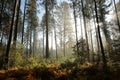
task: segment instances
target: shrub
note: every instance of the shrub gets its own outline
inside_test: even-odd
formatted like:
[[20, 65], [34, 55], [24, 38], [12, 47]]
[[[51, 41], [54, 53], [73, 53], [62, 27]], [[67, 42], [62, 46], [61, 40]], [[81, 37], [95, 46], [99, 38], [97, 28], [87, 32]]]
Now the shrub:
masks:
[[18, 42], [16, 47], [12, 45], [12, 47], [10, 51], [9, 60], [9, 67], [22, 67], [24, 64], [24, 55], [23, 57], [24, 49], [23, 51], [24, 48], [22, 44], [19, 43]]

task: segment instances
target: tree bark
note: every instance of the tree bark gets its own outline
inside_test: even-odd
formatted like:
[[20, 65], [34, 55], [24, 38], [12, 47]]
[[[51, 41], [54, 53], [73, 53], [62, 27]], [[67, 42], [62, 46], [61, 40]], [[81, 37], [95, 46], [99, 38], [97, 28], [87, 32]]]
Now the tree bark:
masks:
[[48, 0], [46, 0], [45, 6], [46, 18], [46, 58], [49, 58], [49, 41], [48, 38], [49, 40], [48, 33]]
[[76, 40], [77, 52], [78, 57], [79, 55], [78, 48], [79, 50], [78, 45], [78, 39], [77, 28], [77, 24], [76, 15], [75, 6], [75, 2], [73, 0], [73, 12], [75, 25], [75, 30], [76, 36]]
[[86, 19], [84, 15], [85, 14], [83, 6], [83, 0], [81, 0], [82, 10], [83, 17], [84, 23], [85, 34], [86, 40], [87, 49], [88, 57], [88, 62], [90, 62], [90, 58], [89, 49], [88, 40], [88, 36], [86, 26]]
[[[81, 40], [83, 41], [83, 29], [82, 22], [81, 18], [82, 16], [79, 12], [79, 17], [80, 23], [81, 27], [80, 25], [81, 36]], [[83, 42], [81, 43], [82, 45], [82, 50], [81, 54], [83, 54], [84, 50], [84, 47]], [[81, 63], [83, 63], [83, 59], [81, 55], [81, 61], [80, 59]]]
[[[96, 22], [94, 16], [94, 14], [93, 15], [93, 19], [95, 31], [97, 44], [97, 54], [98, 58], [97, 63], [98, 65], [100, 61], [100, 50], [99, 39], [98, 34], [97, 27], [95, 23]], [[94, 13], [94, 11], [92, 12]]]
[[44, 27], [43, 29], [43, 58], [44, 56]]
[[65, 25], [66, 27], [65, 20], [65, 15], [63, 16], [64, 18], [64, 39], [63, 43], [64, 41], [63, 45], [64, 49], [63, 48], [64, 56], [64, 57], [67, 55], [65, 54], [66, 52], [66, 46], [65, 42], [66, 44], [65, 33], [66, 35], [65, 30]]
[[26, 15], [26, 10], [27, 0], [25, 0], [24, 9], [23, 21], [22, 32], [22, 37], [21, 42], [23, 45], [24, 35], [24, 30], [25, 20], [25, 15], [26, 17], [25, 13]]
[[1, 35], [1, 42], [2, 44], [3, 34], [3, 30], [2, 23], [2, 19], [3, 11], [5, 2], [6, 1], [2, 0], [2, 1], [1, 5], [2, 3], [0, 14], [1, 14], [0, 17], [0, 23]]
[[58, 59], [57, 47], [57, 39], [56, 30], [56, 26], [55, 28], [56, 24], [54, 27], [54, 34], [55, 40], [56, 52], [56, 59]]
[[10, 30], [9, 37], [6, 49], [5, 60], [5, 69], [8, 69], [9, 56], [10, 46], [12, 38], [13, 28], [15, 16], [17, 11], [16, 10], [17, 4], [17, 0], [15, 0], [13, 13], [12, 18], [11, 25], [10, 26]]
[[2, 1], [1, 5], [2, 3], [0, 14], [1, 14], [0, 17], [0, 26], [2, 29], [2, 23], [1, 25], [2, 21], [2, 17], [3, 13], [4, 5], [5, 0], [2, 0]]
[[51, 53], [53, 53], [53, 31], [51, 31]]
[[94, 54], [93, 41], [92, 34], [92, 30], [91, 25], [89, 20], [90, 33], [91, 41], [92, 53], [93, 64], [95, 62], [94, 55], [96, 54]]
[[29, 34], [30, 42], [29, 47], [30, 45], [30, 51], [29, 55], [31, 56], [32, 54], [32, 50], [33, 52], [32, 47], [32, 31], [30, 26]]
[[96, 19], [97, 25], [98, 36], [99, 38], [100, 46], [102, 54], [102, 58], [104, 59], [102, 59], [104, 64], [103, 67], [104, 68], [106, 69], [107, 65], [107, 63], [104, 51], [102, 40], [100, 32], [99, 20], [98, 15], [97, 7], [96, 0], [94, 0], [95, 10]]
[[119, 20], [118, 13], [116, 5], [115, 0], [113, 0], [114, 5], [115, 9], [115, 11], [117, 19], [117, 23], [119, 30], [120, 33], [120, 25]]
[[15, 25], [14, 32], [13, 43], [14, 41], [14, 47], [16, 47], [17, 36], [17, 32], [18, 26], [19, 16], [20, 10], [21, 0], [18, 0], [17, 13]]

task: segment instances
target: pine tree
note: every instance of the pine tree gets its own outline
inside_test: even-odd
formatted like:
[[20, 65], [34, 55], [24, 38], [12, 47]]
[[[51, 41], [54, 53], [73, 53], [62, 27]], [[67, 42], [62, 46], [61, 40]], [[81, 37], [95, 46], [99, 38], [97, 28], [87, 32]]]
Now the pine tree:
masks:
[[[38, 26], [38, 17], [37, 17], [37, 3], [36, 3], [36, 0], [31, 0], [28, 3], [27, 13], [28, 15], [27, 15], [28, 29], [29, 29], [29, 32], [28, 33], [29, 33], [29, 40], [30, 40], [30, 44], [29, 44], [30, 45], [30, 55], [34, 56], [37, 47], [37, 33], [36, 30]], [[33, 42], [32, 42], [32, 39], [33, 39]], [[33, 44], [32, 44], [33, 43]]]
[[49, 20], [48, 22], [49, 16], [48, 18], [49, 13], [53, 8], [56, 3], [56, 0], [42, 0], [42, 4], [43, 4], [45, 8], [45, 12], [46, 16], [45, 15], [46, 19], [45, 18], [46, 22], [45, 20], [46, 24], [46, 58], [49, 58], [49, 38], [48, 34], [49, 30]]
[[88, 61], [90, 61], [90, 56], [89, 49], [88, 39], [87, 28], [86, 23], [85, 12], [84, 7], [83, 3], [84, 5], [83, 0], [81, 0], [82, 13], [83, 17], [84, 25], [85, 33], [86, 41], [87, 49], [88, 57]]
[[76, 4], [73, 0], [73, 13], [74, 17], [75, 27], [76, 38], [77, 50], [77, 55], [79, 55], [78, 50], [78, 35], [77, 32], [78, 34], [77, 27], [77, 23], [76, 16], [77, 18], [76, 12], [76, 8], [75, 10]]
[[16, 19], [14, 31], [13, 41], [14, 43], [14, 47], [16, 47], [17, 36], [18, 28], [18, 24], [20, 11], [21, 0], [18, 1], [17, 12]]
[[5, 69], [8, 69], [9, 56], [10, 47], [12, 38], [13, 28], [15, 16], [17, 12], [17, 10], [18, 0], [15, 0], [13, 13], [12, 18], [12, 20], [10, 28], [9, 37], [6, 50], [5, 59]]
[[94, 0], [95, 8], [95, 12], [97, 25], [98, 34], [100, 45], [101, 50], [102, 54], [102, 58], [104, 59], [102, 59], [104, 64], [103, 67], [104, 68], [106, 69], [107, 63], [104, 50], [102, 40], [100, 32], [99, 20], [98, 15], [97, 7], [96, 0]]
[[24, 39], [23, 40], [24, 36], [24, 29], [25, 23], [26, 11], [27, 0], [25, 0], [24, 9], [23, 21], [22, 32], [22, 37], [21, 42], [23, 45], [23, 41]]

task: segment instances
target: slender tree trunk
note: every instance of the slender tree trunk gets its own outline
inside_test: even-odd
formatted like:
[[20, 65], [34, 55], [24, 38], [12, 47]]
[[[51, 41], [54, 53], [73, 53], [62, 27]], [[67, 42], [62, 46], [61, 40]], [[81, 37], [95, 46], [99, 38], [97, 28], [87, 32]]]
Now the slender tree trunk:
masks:
[[53, 30], [51, 33], [51, 52], [53, 55]]
[[30, 33], [30, 28], [26, 28], [28, 29], [27, 36], [27, 57], [30, 57], [30, 49], [28, 48], [30, 48], [29, 44], [30, 38], [29, 39]]
[[117, 19], [117, 23], [119, 30], [120, 33], [120, 25], [119, 20], [118, 13], [116, 5], [115, 0], [113, 0], [114, 5], [115, 9], [115, 11]]
[[[80, 13], [79, 14], [80, 23], [81, 27], [80, 25], [81, 33], [81, 39], [83, 42], [83, 29], [82, 26], [83, 28], [82, 23], [81, 17], [82, 17]], [[81, 54], [83, 54], [84, 50], [84, 46], [82, 41], [82, 50]], [[81, 55], [81, 63], [83, 63], [83, 60]]]
[[28, 40], [29, 42], [29, 37], [27, 35], [27, 41], [26, 52], [26, 56], [29, 57], [29, 51], [28, 53], [29, 50], [29, 46], [28, 48], [29, 43]]
[[30, 39], [30, 46], [29, 44], [30, 48], [30, 52], [29, 55], [32, 55], [32, 50], [33, 52], [32, 47], [32, 31], [30, 26], [30, 31], [29, 29], [30, 32], [29, 33], [30, 37], [29, 35]]
[[46, 0], [45, 6], [46, 18], [46, 58], [49, 58], [49, 41], [48, 38], [49, 40], [48, 33], [48, 0]]
[[0, 17], [0, 28], [2, 28], [2, 23], [1, 25], [2, 21], [2, 17], [3, 13], [4, 5], [5, 0], [0, 1], [2, 2], [1, 5], [2, 3], [0, 14], [1, 14]]
[[64, 28], [64, 58], [66, 55], [65, 54], [66, 50], [65, 43], [65, 25]]
[[[104, 12], [102, 7], [99, 6], [99, 11], [101, 16], [100, 17], [100, 22], [102, 22], [102, 26], [103, 26], [102, 30], [104, 34], [106, 41], [107, 50], [108, 56], [109, 57], [110, 52], [111, 54], [110, 48], [111, 50], [111, 46], [110, 42], [111, 44], [111, 39], [109, 33], [108, 35], [109, 31], [107, 28], [108, 27], [106, 23], [105, 18]], [[111, 0], [111, 2], [112, 2], [112, 1]]]
[[63, 39], [62, 41], [63, 37], [62, 30], [60, 27], [60, 34], [59, 32], [60, 36], [60, 49], [63, 53], [63, 47], [62, 49], [63, 45]]
[[79, 50], [78, 45], [78, 41], [77, 28], [77, 24], [76, 15], [75, 6], [75, 2], [73, 0], [73, 11], [74, 17], [75, 27], [76, 39], [77, 52], [78, 57], [79, 55], [78, 48]]
[[66, 54], [66, 37], [65, 39], [66, 35], [66, 30], [65, 32], [66, 28], [65, 17], [65, 15], [63, 13], [64, 17], [63, 15], [64, 19], [64, 38], [63, 42], [65, 43], [63, 43], [64, 49], [63, 53], [64, 51], [64, 58], [66, 56], [65, 52]]
[[19, 16], [20, 10], [21, 0], [18, 0], [17, 13], [15, 25], [14, 32], [13, 40], [14, 44], [14, 47], [16, 47], [17, 36], [17, 32], [18, 26]]
[[21, 43], [23, 44], [24, 32], [25, 19], [26, 14], [25, 16], [26, 12], [26, 10], [27, 0], [25, 0], [24, 9], [23, 21], [22, 32], [22, 36]]
[[[83, 31], [82, 26], [83, 28], [82, 24], [81, 15], [80, 13], [80, 20], [81, 28], [80, 26], [81, 30], [81, 38], [83, 41]], [[82, 53], [83, 51], [83, 42], [82, 44]]]
[[88, 61], [90, 61], [90, 56], [89, 51], [88, 38], [86, 26], [86, 19], [84, 15], [85, 14], [83, 6], [83, 0], [81, 0], [82, 10], [83, 17], [84, 23], [85, 34], [86, 40], [87, 49], [88, 57]]
[[33, 32], [33, 44], [32, 51], [33, 49], [32, 54], [33, 58], [35, 55], [35, 45], [36, 47], [35, 40], [35, 29]]
[[[97, 63], [98, 65], [100, 61], [100, 49], [99, 40], [97, 28], [95, 23], [95, 19], [93, 14], [93, 19], [95, 31], [96, 35], [97, 47], [97, 54], [98, 58]], [[94, 14], [94, 11], [93, 12]]]
[[97, 46], [97, 64], [99, 64], [100, 60], [100, 56], [101, 58], [100, 53], [100, 49], [99, 40], [98, 33], [97, 29], [96, 22], [94, 15], [94, 9], [92, 7], [92, 11], [93, 15], [92, 13], [94, 26], [96, 38]]
[[58, 59], [57, 47], [57, 40], [56, 29], [54, 28], [55, 37], [55, 41], [56, 53], [56, 59]]
[[44, 27], [43, 29], [43, 58], [44, 56]]
[[37, 51], [37, 35], [36, 28], [34, 28], [33, 35], [33, 57], [34, 57]]
[[2, 44], [3, 36], [3, 31], [2, 22], [2, 18], [4, 6], [5, 2], [4, 1], [6, 0], [2, 0], [2, 1], [1, 5], [2, 3], [0, 14], [1, 14], [0, 17], [0, 23], [1, 35], [1, 42]]
[[99, 20], [98, 15], [97, 7], [96, 0], [94, 0], [95, 8], [95, 12], [97, 25], [98, 34], [100, 45], [102, 54], [103, 62], [104, 63], [103, 68], [105, 68], [106, 70], [107, 63], [104, 51], [102, 40], [100, 32]]
[[66, 56], [65, 51], [66, 53], [65, 41], [66, 40], [65, 37], [65, 25], [64, 28], [64, 58]]
[[16, 10], [17, 4], [17, 0], [15, 0], [13, 13], [12, 18], [11, 25], [10, 26], [10, 30], [9, 37], [6, 49], [5, 60], [5, 69], [8, 69], [9, 56], [10, 46], [12, 38], [13, 28], [15, 16], [17, 11]]
[[54, 33], [55, 41], [56, 53], [56, 59], [58, 59], [57, 47], [57, 39], [56, 30], [56, 26], [55, 28], [56, 24], [54, 27]]
[[94, 55], [96, 54], [94, 54], [93, 41], [92, 34], [92, 30], [90, 22], [89, 21], [90, 32], [91, 42], [92, 52], [92, 56], [93, 62], [95, 62]]
[[[56, 50], [55, 55], [56, 53], [56, 58], [58, 61], [58, 57], [57, 48], [57, 40], [56, 29], [56, 25], [54, 20], [54, 34], [55, 44]], [[54, 17], [54, 12], [53, 14], [53, 19]]]
[[[83, 41], [83, 32], [82, 25], [81, 14], [79, 14], [80, 23], [81, 27], [80, 25], [81, 31], [81, 38]], [[83, 42], [82, 44], [82, 53], [83, 51]]]

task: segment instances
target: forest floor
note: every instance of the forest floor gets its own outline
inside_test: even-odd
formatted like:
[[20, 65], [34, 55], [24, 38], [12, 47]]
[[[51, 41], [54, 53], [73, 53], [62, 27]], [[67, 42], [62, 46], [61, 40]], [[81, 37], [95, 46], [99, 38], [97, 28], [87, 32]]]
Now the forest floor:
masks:
[[61, 64], [62, 65], [54, 64], [49, 64], [49, 67], [44, 67], [46, 66], [40, 67], [36, 67], [32, 69], [19, 69], [15, 68], [7, 70], [0, 70], [0, 80], [120, 80], [120, 76], [119, 73], [120, 71], [117, 70], [117, 71], [110, 69], [109, 69], [107, 73], [104, 73], [104, 70], [99, 67], [98, 67], [95, 65], [77, 65], [77, 66], [70, 64], [71, 65]]

